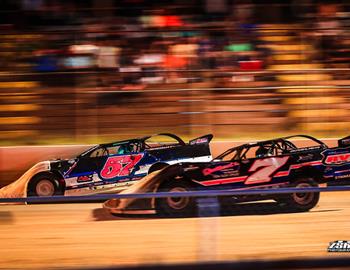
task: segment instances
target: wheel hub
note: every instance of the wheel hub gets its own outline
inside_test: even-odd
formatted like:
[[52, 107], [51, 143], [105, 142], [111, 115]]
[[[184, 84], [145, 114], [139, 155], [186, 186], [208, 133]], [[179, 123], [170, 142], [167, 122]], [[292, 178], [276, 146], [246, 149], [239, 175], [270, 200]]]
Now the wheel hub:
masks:
[[[167, 204], [172, 208], [178, 210], [185, 208], [188, 204], [190, 200], [190, 198], [186, 197], [168, 197], [167, 200]], [[185, 192], [187, 191], [185, 188], [179, 187], [177, 187], [172, 189], [168, 192]]]
[[[293, 193], [293, 198], [295, 201], [296, 202], [301, 205], [306, 205], [310, 203], [313, 199], [314, 198], [314, 194], [312, 193]], [[301, 183], [296, 186], [298, 188], [306, 188], [310, 187], [310, 185], [306, 183]]]
[[37, 196], [41, 196], [39, 197], [46, 196], [53, 196], [55, 191], [55, 188], [53, 184], [50, 180], [46, 179], [42, 179], [44, 180], [39, 181], [36, 186], [36, 192]]

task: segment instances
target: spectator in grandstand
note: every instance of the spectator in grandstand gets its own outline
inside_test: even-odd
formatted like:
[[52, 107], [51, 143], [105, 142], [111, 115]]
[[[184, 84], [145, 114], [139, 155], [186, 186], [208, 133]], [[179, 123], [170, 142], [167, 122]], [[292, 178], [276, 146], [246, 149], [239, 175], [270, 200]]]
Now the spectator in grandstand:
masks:
[[215, 51], [215, 44], [212, 38], [208, 34], [204, 34], [199, 38], [198, 47], [198, 54], [200, 66], [200, 68], [208, 69], [212, 69], [215, 68], [215, 58], [212, 53]]
[[114, 45], [115, 42], [107, 40], [102, 40], [97, 43], [96, 58], [96, 63], [98, 68], [103, 69], [115, 69], [120, 66], [119, 65], [119, 57], [120, 49], [119, 47]]
[[162, 73], [157, 72], [162, 68], [164, 61], [165, 56], [164, 54], [156, 43], [152, 43], [148, 49], [144, 51], [141, 55], [134, 60], [134, 63], [141, 67], [142, 69], [142, 73], [141, 82], [147, 84], [162, 83], [164, 79]]
[[134, 48], [130, 47], [123, 47], [120, 54], [120, 69], [119, 69], [122, 79], [122, 90], [135, 90], [142, 89], [146, 86], [145, 85], [141, 83], [140, 79], [141, 77], [141, 69], [139, 65], [135, 64], [135, 60], [137, 56], [137, 52]]
[[115, 43], [115, 41], [109, 41], [103, 39], [97, 43], [96, 58], [96, 65], [99, 70], [99, 75], [98, 84], [102, 86], [108, 86], [111, 84], [107, 81], [113, 80], [115, 73], [119, 67], [120, 49]]
[[317, 15], [318, 20], [316, 23], [316, 30], [315, 35], [317, 38], [317, 44], [319, 49], [322, 53], [321, 58], [324, 61], [329, 62], [334, 54], [338, 48], [338, 42], [343, 32], [342, 27], [336, 16], [339, 8], [338, 4], [322, 3], [318, 5], [318, 17]]
[[163, 9], [158, 9], [148, 10], [144, 11], [144, 14], [140, 17], [140, 21], [145, 28], [153, 28], [157, 29], [162, 28], [167, 28], [180, 27], [184, 26], [184, 24], [182, 20], [180, 15], [176, 14], [172, 14], [170, 9], [167, 8], [167, 10]]

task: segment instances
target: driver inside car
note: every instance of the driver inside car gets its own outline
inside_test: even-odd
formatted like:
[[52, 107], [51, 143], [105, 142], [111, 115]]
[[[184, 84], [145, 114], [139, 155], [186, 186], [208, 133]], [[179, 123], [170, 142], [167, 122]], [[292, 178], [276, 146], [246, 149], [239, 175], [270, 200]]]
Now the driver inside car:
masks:
[[128, 146], [129, 145], [121, 145], [118, 149], [117, 154], [126, 154], [131, 152]]
[[265, 148], [262, 146], [260, 146], [256, 152], [256, 157], [259, 158], [263, 157], [270, 156], [272, 155], [271, 150], [267, 148]]

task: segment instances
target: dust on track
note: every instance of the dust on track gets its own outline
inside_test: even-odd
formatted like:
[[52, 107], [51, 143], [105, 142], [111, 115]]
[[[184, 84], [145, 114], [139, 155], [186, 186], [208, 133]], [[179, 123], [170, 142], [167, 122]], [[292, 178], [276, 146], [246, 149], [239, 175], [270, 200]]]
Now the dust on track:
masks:
[[190, 218], [182, 219], [159, 219], [154, 216], [114, 217], [101, 208], [101, 204], [13, 205], [0, 205], [0, 268], [28, 268], [35, 269], [42, 268], [125, 265], [160, 262], [164, 263], [212, 260], [268, 259], [319, 256], [323, 257], [345, 255], [327, 253], [328, 243], [335, 240], [350, 240], [350, 192], [322, 193], [319, 205], [310, 212], [304, 213], [280, 213], [274, 210], [269, 212], [261, 205], [254, 208], [260, 207], [260, 212], [242, 212], [221, 217]]

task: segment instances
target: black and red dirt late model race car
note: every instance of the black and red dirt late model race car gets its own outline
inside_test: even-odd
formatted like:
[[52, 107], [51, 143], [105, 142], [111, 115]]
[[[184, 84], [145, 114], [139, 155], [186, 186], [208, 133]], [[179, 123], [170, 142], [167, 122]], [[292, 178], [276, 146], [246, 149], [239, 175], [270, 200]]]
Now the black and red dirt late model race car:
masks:
[[[244, 144], [229, 149], [210, 162], [198, 163], [182, 163], [169, 166], [151, 176], [145, 178], [131, 190], [123, 192], [127, 193], [154, 192], [183, 192], [195, 190], [217, 190], [224, 189], [235, 190], [265, 188], [298, 187], [317, 187], [320, 183], [337, 184], [350, 179], [350, 136], [339, 140], [337, 147], [331, 148], [318, 139], [305, 135], [292, 136], [257, 142]], [[271, 199], [296, 211], [307, 211], [316, 206], [319, 200], [319, 193], [300, 193], [277, 195], [269, 195], [230, 197], [220, 197], [219, 202], [232, 205], [238, 203]], [[172, 216], [191, 215], [195, 214], [197, 206], [195, 197], [170, 198], [170, 197], [148, 200], [148, 207], [155, 210], [159, 214], [165, 216]], [[125, 213], [130, 213], [138, 207], [138, 200], [124, 199], [120, 200], [114, 199], [107, 201], [104, 205], [112, 214]], [[298, 147], [298, 139], [308, 140], [308, 146]]]

